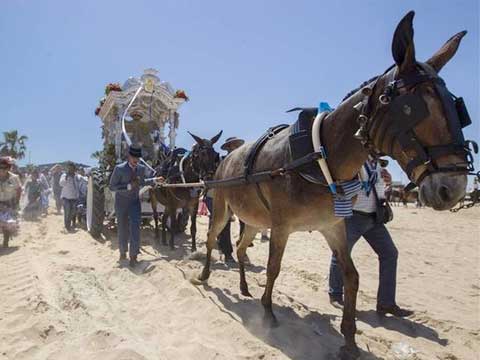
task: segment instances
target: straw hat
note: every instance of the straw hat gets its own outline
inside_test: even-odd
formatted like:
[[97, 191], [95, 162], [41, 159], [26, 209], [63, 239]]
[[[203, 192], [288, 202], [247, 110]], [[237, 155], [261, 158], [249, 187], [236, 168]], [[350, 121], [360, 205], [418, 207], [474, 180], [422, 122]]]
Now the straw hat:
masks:
[[239, 147], [245, 143], [245, 141], [236, 137], [230, 137], [226, 139], [224, 144], [221, 147], [222, 150], [226, 150], [230, 148], [234, 148], [234, 149]]

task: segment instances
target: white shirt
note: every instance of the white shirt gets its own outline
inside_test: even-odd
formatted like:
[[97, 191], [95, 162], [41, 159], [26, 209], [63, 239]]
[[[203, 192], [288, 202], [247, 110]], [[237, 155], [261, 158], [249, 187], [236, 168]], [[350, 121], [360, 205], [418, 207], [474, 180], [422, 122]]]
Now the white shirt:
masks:
[[61, 175], [60, 182], [60, 186], [62, 186], [61, 197], [67, 199], [71, 200], [78, 199], [79, 197], [80, 184], [81, 180], [81, 176], [77, 174], [73, 177], [66, 178], [66, 174], [65, 173]]
[[[367, 213], [372, 213], [376, 212], [377, 207], [375, 195], [372, 189], [367, 197], [366, 191], [362, 188], [357, 197], [357, 199], [353, 207], [353, 211], [359, 211]], [[375, 188], [380, 199], [385, 199], [385, 184], [381, 175], [381, 168], [377, 163], [373, 169], [370, 165], [370, 170], [377, 172], [377, 180], [375, 184]]]

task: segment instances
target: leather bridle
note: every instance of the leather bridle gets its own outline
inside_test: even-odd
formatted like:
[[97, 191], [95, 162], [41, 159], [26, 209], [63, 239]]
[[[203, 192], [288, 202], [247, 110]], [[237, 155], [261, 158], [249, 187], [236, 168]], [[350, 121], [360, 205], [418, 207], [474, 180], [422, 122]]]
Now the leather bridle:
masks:
[[[412, 182], [410, 189], [420, 184], [426, 176], [437, 173], [444, 173], [448, 172], [468, 174], [474, 171], [473, 153], [478, 153], [478, 145], [473, 141], [464, 139], [462, 128], [471, 124], [470, 118], [462, 98], [458, 98], [448, 91], [445, 83], [429, 65], [424, 63], [417, 63], [418, 69], [414, 74], [395, 79], [396, 68], [393, 66], [386, 70], [384, 74], [362, 89], [364, 99], [354, 107], [359, 111], [358, 122], [360, 126], [355, 136], [369, 151], [373, 155], [377, 157], [386, 153], [393, 157], [394, 143], [398, 142], [404, 154], [414, 152], [416, 156], [410, 158], [405, 167], [405, 171]], [[432, 146], [427, 146], [420, 141], [415, 131], [415, 127], [430, 114], [426, 103], [422, 96], [416, 91], [418, 84], [427, 83], [432, 84], [436, 94], [440, 99], [447, 121], [451, 138], [451, 143]], [[438, 159], [448, 155], [455, 155], [463, 158], [463, 162], [452, 164], [447, 166], [438, 164]], [[379, 79], [386, 79], [387, 84], [382, 90], [378, 91]], [[425, 167], [414, 179], [414, 172], [421, 166]], [[374, 94], [379, 94], [377, 106], [374, 106]]]

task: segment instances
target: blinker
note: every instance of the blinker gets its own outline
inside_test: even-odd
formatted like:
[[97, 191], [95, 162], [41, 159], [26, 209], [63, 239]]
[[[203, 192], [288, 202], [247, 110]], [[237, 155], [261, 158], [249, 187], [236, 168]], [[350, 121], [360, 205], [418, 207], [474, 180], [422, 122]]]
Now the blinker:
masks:
[[394, 136], [400, 133], [404, 133], [413, 128], [430, 114], [427, 105], [421, 96], [409, 93], [404, 95], [399, 96], [394, 99], [390, 106], [389, 112], [391, 124], [390, 131]]
[[457, 111], [459, 120], [462, 128], [464, 128], [467, 126], [471, 125], [472, 122], [467, 109], [464, 101], [462, 97], [455, 97], [455, 107]]

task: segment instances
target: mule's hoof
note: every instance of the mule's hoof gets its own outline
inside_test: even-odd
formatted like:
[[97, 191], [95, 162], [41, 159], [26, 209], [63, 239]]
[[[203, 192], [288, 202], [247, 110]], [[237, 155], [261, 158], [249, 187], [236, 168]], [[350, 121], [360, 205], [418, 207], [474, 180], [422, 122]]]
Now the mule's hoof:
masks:
[[241, 294], [244, 296], [248, 297], [253, 298], [253, 297], [247, 288], [241, 288]]
[[209, 271], [202, 271], [202, 273], [198, 276], [198, 280], [202, 282], [204, 282], [208, 280], [210, 273]]
[[340, 348], [339, 355], [339, 359], [344, 360], [354, 360], [359, 358], [360, 356], [360, 352], [357, 346], [347, 346], [345, 345]]

